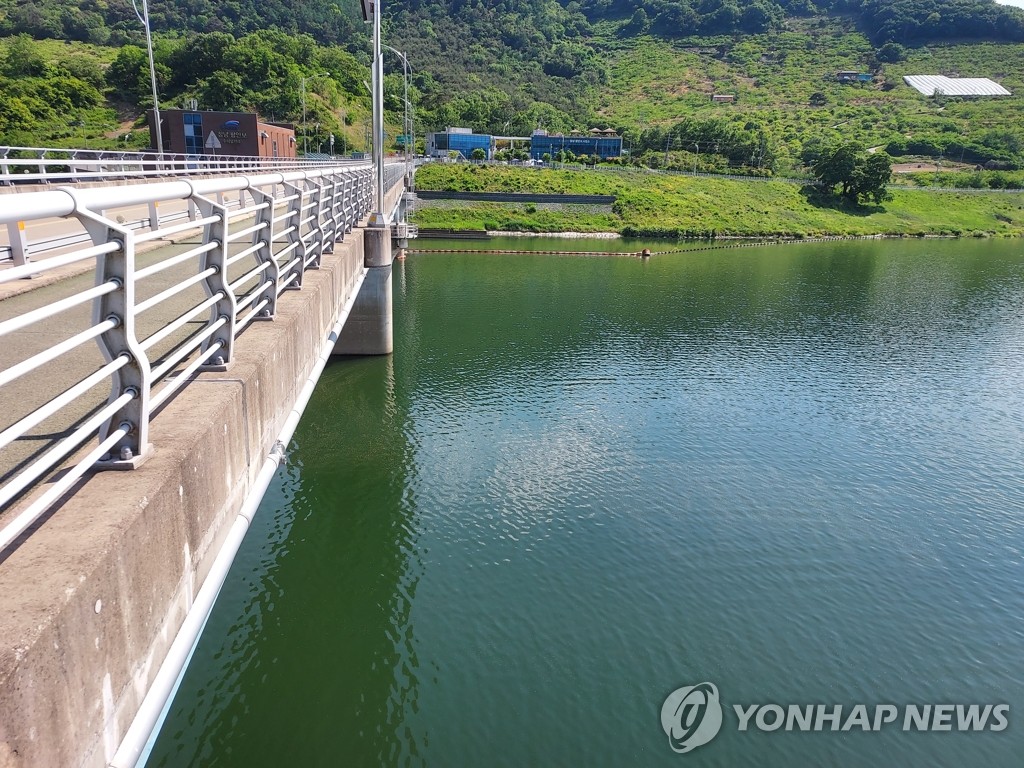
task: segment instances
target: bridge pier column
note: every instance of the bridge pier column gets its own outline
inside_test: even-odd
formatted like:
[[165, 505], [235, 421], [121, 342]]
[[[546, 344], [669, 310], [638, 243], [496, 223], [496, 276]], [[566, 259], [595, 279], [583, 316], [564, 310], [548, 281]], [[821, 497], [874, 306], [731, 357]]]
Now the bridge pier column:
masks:
[[368, 227], [363, 229], [364, 265], [368, 270], [350, 313], [333, 351], [333, 355], [385, 355], [393, 353], [392, 247], [390, 227]]

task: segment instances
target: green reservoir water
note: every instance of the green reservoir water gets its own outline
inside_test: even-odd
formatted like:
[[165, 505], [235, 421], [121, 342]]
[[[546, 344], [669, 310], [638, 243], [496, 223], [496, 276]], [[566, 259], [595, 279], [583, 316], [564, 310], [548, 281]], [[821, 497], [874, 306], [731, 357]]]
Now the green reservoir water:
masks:
[[[1024, 246], [1019, 242], [883, 242], [774, 246], [636, 258], [420, 254], [394, 266], [395, 356], [335, 362], [327, 368], [206, 629], [151, 757], [152, 766], [915, 766], [1024, 766]], [[900, 718], [871, 732], [856, 721], [847, 731], [740, 730], [736, 705], [843, 705], [842, 722], [857, 704], [895, 706]], [[724, 718], [717, 738], [677, 755], [661, 725], [662, 704], [673, 690], [707, 681], [718, 687]], [[1009, 704], [1005, 729], [959, 732], [954, 712], [951, 732], [902, 731], [906, 706]], [[563, 250], [569, 241], [513, 241]]]

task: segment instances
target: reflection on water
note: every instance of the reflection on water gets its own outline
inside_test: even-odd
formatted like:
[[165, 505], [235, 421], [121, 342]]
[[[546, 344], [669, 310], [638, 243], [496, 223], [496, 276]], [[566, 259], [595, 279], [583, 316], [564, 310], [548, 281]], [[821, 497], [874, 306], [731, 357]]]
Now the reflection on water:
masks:
[[[396, 352], [393, 358], [350, 361], [329, 366], [297, 433], [289, 460], [261, 510], [183, 684], [150, 764], [167, 766], [388, 765], [1018, 765], [1024, 744], [1018, 713], [1024, 704], [1024, 392], [1024, 257], [1017, 242], [855, 243], [689, 253], [650, 259], [424, 254], [395, 266]], [[756, 703], [1011, 703], [1010, 726], [1004, 733], [738, 733], [730, 705]], [[661, 703], [674, 688], [707, 680], [717, 684], [727, 711], [723, 732], [686, 757], [673, 754], [658, 721]]]

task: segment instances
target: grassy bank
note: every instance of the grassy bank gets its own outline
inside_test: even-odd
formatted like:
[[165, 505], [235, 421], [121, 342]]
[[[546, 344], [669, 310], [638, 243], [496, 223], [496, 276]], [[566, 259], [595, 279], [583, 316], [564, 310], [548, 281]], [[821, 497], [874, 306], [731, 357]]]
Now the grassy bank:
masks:
[[1024, 193], [963, 193], [905, 189], [892, 189], [892, 200], [879, 205], [854, 206], [795, 184], [776, 181], [742, 181], [661, 174], [632, 170], [562, 171], [497, 166], [431, 165], [419, 169], [416, 182], [419, 189], [510, 192], [613, 194], [618, 197], [610, 212], [526, 204], [471, 203], [420, 208], [414, 218], [421, 227], [549, 232], [564, 231], [615, 231], [629, 235], [684, 237], [753, 237], [764, 236], [809, 237], [830, 235], [851, 236], [879, 234], [895, 235], [1024, 236]]

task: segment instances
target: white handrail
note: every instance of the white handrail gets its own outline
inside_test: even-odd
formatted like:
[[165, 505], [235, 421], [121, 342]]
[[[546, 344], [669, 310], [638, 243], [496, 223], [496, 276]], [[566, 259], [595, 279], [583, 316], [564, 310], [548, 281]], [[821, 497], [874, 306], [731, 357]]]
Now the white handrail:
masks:
[[195, 174], [210, 174], [236, 172], [240, 170], [259, 169], [334, 167], [349, 164], [359, 164], [365, 161], [329, 156], [305, 157], [267, 157], [169, 153], [85, 149], [0, 146], [0, 184], [89, 182]]
[[[373, 176], [370, 166], [363, 162], [274, 170], [254, 167], [252, 175], [233, 173], [207, 178], [184, 178], [113, 187], [71, 187], [0, 195], [0, 223], [25, 222], [44, 228], [59, 220], [77, 220], [87, 234], [89, 245], [71, 245], [68, 252], [0, 271], [0, 284], [82, 262], [96, 264], [94, 286], [75, 290], [0, 323], [0, 336], [32, 330], [34, 339], [51, 332], [63, 338], [0, 371], [0, 390], [29, 375], [57, 382], [67, 354], [95, 338], [106, 362], [99, 368], [73, 373], [59, 392], [39, 391], [40, 401], [0, 426], [0, 451], [14, 448], [45, 421], [54, 437], [22, 469], [16, 459], [0, 486], [0, 509], [20, 499], [35, 483], [61, 468], [61, 463], [91, 439], [99, 446], [63, 469], [63, 479], [0, 530], [0, 551], [18, 539], [59, 497], [52, 488], [68, 489], [98, 461], [133, 465], [147, 456], [149, 423], [153, 413], [205, 365], [229, 366], [238, 333], [256, 318], [273, 320], [279, 295], [287, 288], [302, 288], [302, 272], [312, 267], [371, 210]], [[139, 243], [192, 231], [202, 233], [202, 242], [138, 267], [135, 249]], [[153, 230], [137, 232], [118, 211], [149, 205]], [[180, 210], [157, 219], [159, 205], [181, 200], [199, 213], [186, 223]], [[389, 189], [404, 178], [403, 165], [385, 165], [385, 184]], [[159, 290], [141, 301], [135, 297], [140, 285], [159, 274]], [[91, 301], [94, 317], [86, 326], [72, 317]], [[82, 400], [95, 398], [102, 382], [110, 382], [105, 404]], [[239, 192], [236, 209], [228, 210], [222, 195]], [[19, 161], [8, 157], [0, 146], [0, 172]], [[146, 312], [147, 337], [139, 337], [135, 323]], [[35, 380], [27, 380], [19, 399], [35, 393]], [[200, 286], [207, 296], [199, 302], [190, 297]], [[74, 414], [92, 410], [89, 418], [79, 424]]]

